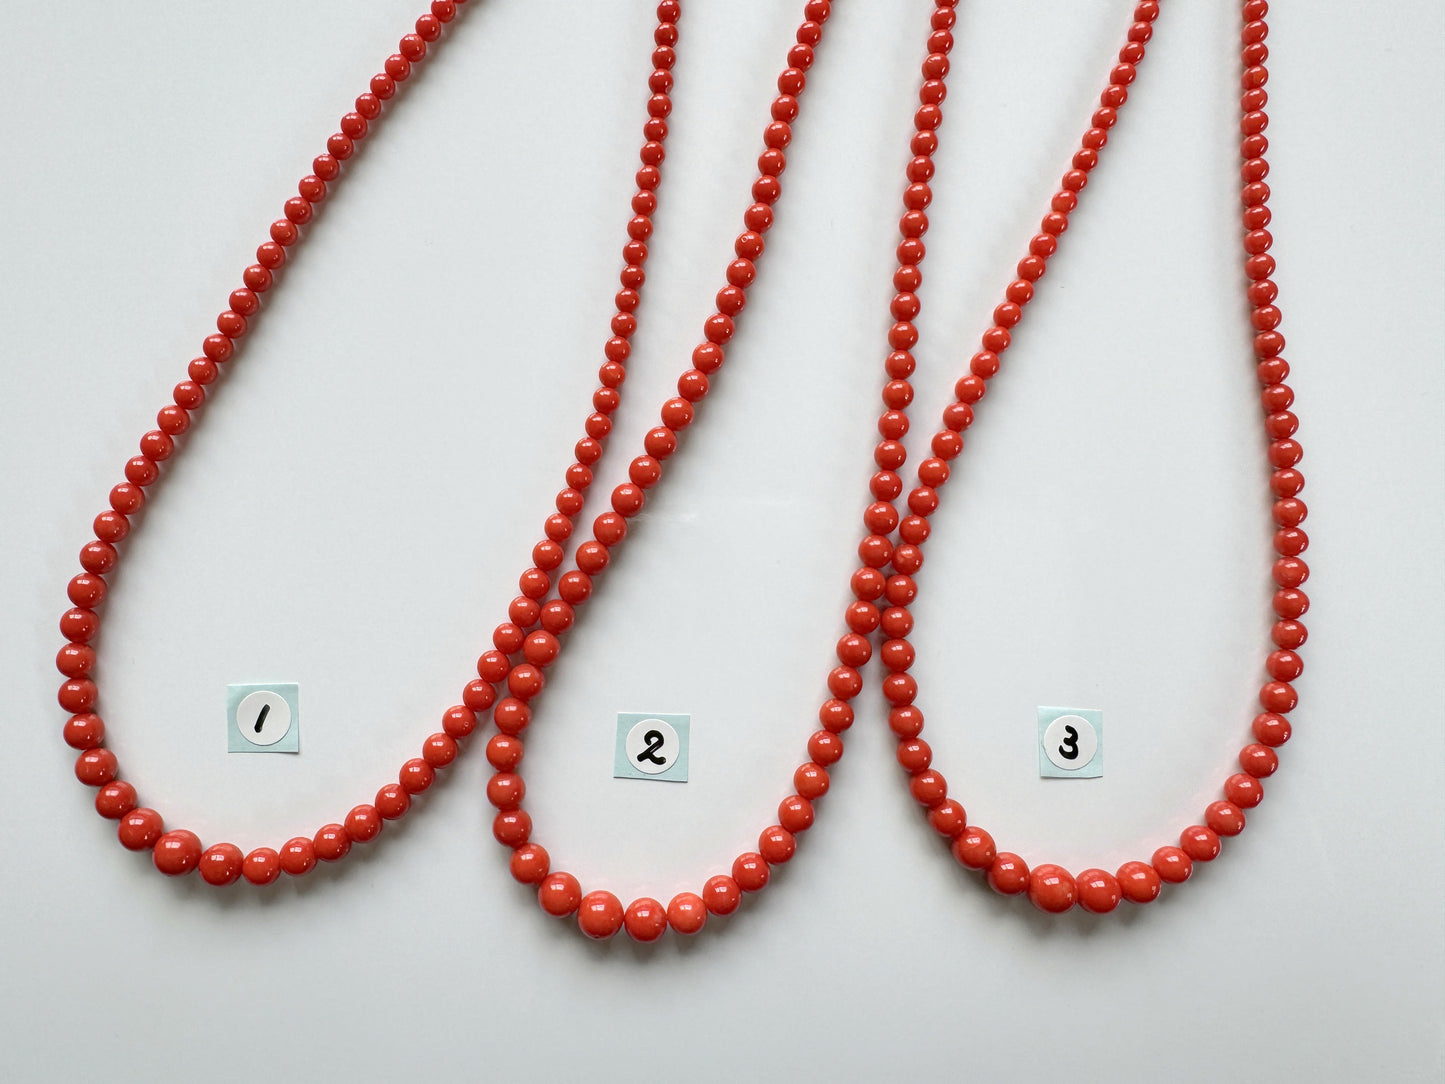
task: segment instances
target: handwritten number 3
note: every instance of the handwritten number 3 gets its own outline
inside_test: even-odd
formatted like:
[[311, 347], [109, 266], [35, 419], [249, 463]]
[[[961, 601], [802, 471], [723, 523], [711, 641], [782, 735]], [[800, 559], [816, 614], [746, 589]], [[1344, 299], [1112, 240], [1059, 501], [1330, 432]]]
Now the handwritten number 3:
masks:
[[1065, 729], [1067, 736], [1064, 742], [1059, 748], [1060, 755], [1069, 760], [1074, 760], [1079, 756], [1078, 739], [1078, 731], [1071, 725], [1066, 725]]

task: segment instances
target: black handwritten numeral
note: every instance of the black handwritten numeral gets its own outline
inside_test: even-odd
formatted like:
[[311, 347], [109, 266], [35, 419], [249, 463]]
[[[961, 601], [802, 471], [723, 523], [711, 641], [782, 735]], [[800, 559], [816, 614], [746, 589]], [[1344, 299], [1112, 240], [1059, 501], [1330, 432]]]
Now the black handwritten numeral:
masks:
[[665, 736], [658, 730], [648, 730], [644, 736], [644, 740], [647, 744], [646, 748], [635, 756], [635, 760], [640, 763], [646, 761], [659, 765], [664, 765], [668, 762], [665, 757], [661, 757], [655, 754], [665, 745]]
[[1078, 745], [1078, 731], [1071, 725], [1066, 725], [1065, 729], [1067, 737], [1057, 752], [1066, 759], [1073, 760], [1078, 758], [1080, 751]]
[[254, 725], [254, 732], [258, 734], [261, 733], [265, 719], [270, 709], [271, 705], [267, 703], [262, 706]]

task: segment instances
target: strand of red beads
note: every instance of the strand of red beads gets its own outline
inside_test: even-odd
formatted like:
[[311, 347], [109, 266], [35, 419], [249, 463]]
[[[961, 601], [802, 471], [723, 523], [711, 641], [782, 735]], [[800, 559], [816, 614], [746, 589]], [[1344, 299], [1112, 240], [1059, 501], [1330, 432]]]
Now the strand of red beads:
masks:
[[[642, 509], [646, 490], [660, 479], [663, 461], [677, 448], [677, 434], [694, 420], [696, 406], [709, 391], [709, 378], [723, 363], [724, 353], [769, 228], [800, 93], [831, 7], [826, 0], [809, 0], [779, 85], [749, 208], [716, 310], [704, 323], [704, 341], [693, 350], [693, 367], [678, 379], [679, 396], [662, 405], [661, 424], [646, 435], [645, 454], [630, 463], [631, 483], [618, 486], [612, 494], [613, 509], [594, 523], [594, 539], [578, 547], [577, 568], [560, 577], [558, 596], [543, 607], [543, 630], [521, 640], [524, 659], [503, 669], [504, 658], [483, 659], [483, 676], [506, 681], [508, 697], [499, 702], [493, 716], [501, 733], [491, 739], [487, 755], [497, 771], [488, 786], [488, 797], [499, 809], [493, 831], [499, 841], [513, 849], [510, 869], [517, 881], [535, 886], [542, 910], [558, 918], [576, 915], [579, 927], [590, 938], [605, 939], [624, 929], [635, 940], [649, 943], [670, 928], [681, 934], [696, 934], [711, 916], [735, 912], [746, 894], [758, 892], [769, 883], [772, 868], [793, 858], [799, 835], [814, 823], [814, 804], [829, 788], [828, 768], [843, 755], [842, 735], [855, 716], [849, 702], [863, 690], [860, 672], [872, 651], [866, 635], [851, 631], [838, 644], [839, 665], [828, 674], [829, 697], [819, 714], [822, 725], [807, 741], [809, 759], [793, 772], [793, 790], [778, 806], [778, 822], [763, 829], [755, 850], [739, 854], [727, 872], [708, 877], [700, 893], [678, 892], [666, 905], [652, 897], [639, 897], [626, 906], [609, 890], [584, 891], [574, 874], [552, 870], [549, 852], [531, 840], [531, 819], [521, 807], [525, 787], [518, 770], [522, 752], [521, 729], [531, 720], [529, 703], [543, 690], [543, 669], [557, 656], [556, 634], [565, 629], [625, 530], [626, 521]], [[919, 285], [929, 188], [953, 35], [955, 0], [939, 0], [931, 15], [919, 108], [916, 113], [900, 229], [897, 317], [890, 339], [901, 352], [917, 338], [910, 317], [918, 312], [915, 291]], [[891, 456], [907, 424], [900, 409], [911, 395], [905, 378], [913, 363], [905, 352], [907, 371], [900, 370], [886, 394], [891, 406], [880, 424], [886, 438], [879, 453]], [[876, 561], [854, 578], [855, 591], [869, 592], [889, 554], [876, 550], [877, 536], [864, 544]], [[551, 613], [565, 616], [565, 624], [548, 624]]]
[[[95, 805], [102, 816], [119, 821], [119, 841], [130, 850], [150, 850], [159, 871], [176, 876], [197, 869], [211, 885], [228, 885], [243, 876], [253, 884], [270, 884], [283, 872], [299, 877], [323, 861], [340, 861], [354, 845], [376, 839], [385, 821], [400, 817], [459, 754], [459, 741], [476, 729], [477, 713], [493, 705], [494, 691], [488, 682], [473, 679], [463, 690], [461, 703], [443, 712], [442, 730], [424, 739], [420, 756], [403, 763], [396, 782], [381, 787], [373, 801], [354, 806], [340, 822], [327, 824], [311, 836], [296, 836], [277, 849], [258, 847], [245, 854], [228, 841], [205, 847], [189, 829], [167, 829], [158, 810], [140, 806], [135, 786], [119, 778], [117, 758], [104, 744], [106, 726], [95, 710], [99, 691], [91, 676], [107, 574], [115, 569], [132, 517], [144, 504], [145, 490], [161, 477], [161, 464], [180, 450], [175, 438], [186, 432], [222, 367], [236, 356], [236, 344], [261, 309], [261, 296], [276, 284], [275, 276], [328, 191], [397, 90], [427, 56], [467, 0], [435, 0], [406, 35], [333, 134], [277, 220], [217, 322], [217, 332], [204, 339], [202, 356], [189, 363], [188, 380], [176, 386], [172, 403], [159, 412], [156, 429], [141, 437], [140, 454], [125, 464], [126, 481], [110, 491], [110, 509], [95, 517], [95, 538], [81, 549], [82, 572], [71, 580], [68, 593], [73, 606], [60, 619], [65, 641], [56, 664], [66, 679], [59, 691], [59, 704], [72, 714], [63, 731], [66, 742], [81, 751], [74, 770], [82, 783], [98, 788]], [[590, 465], [600, 457], [620, 396], [624, 362], [636, 321], [666, 137], [680, 2], [664, 0], [658, 6], [643, 145], [614, 316], [593, 406], [557, 503], [559, 512], [544, 523], [545, 538], [533, 549], [534, 566], [521, 574], [520, 594], [508, 608], [513, 621], [534, 624], [551, 583], [546, 570], [556, 567], [591, 478]]]
[[[1220, 853], [1222, 836], [1237, 835], [1245, 825], [1245, 812], [1263, 799], [1262, 783], [1279, 765], [1275, 750], [1292, 732], [1285, 717], [1298, 701], [1291, 681], [1303, 671], [1297, 650], [1307, 635], [1299, 619], [1309, 604], [1300, 588], [1309, 571], [1300, 556], [1308, 542], [1301, 525], [1307, 510], [1298, 497], [1304, 481], [1296, 466], [1301, 457], [1284, 359], [1270, 245], [1265, 126], [1266, 0], [1248, 0], [1243, 5], [1242, 189], [1246, 270], [1258, 376], [1261, 382], [1276, 525], [1272, 638], [1277, 647], [1264, 662], [1268, 678], [1258, 694], [1263, 711], [1252, 721], [1255, 740], [1240, 751], [1240, 771], [1225, 780], [1222, 799], [1207, 806], [1203, 822], [1182, 830], [1178, 844], [1159, 847], [1148, 861], [1127, 861], [1114, 873], [1092, 867], [1074, 875], [1055, 863], [1029, 866], [1017, 853], [999, 851], [987, 830], [967, 823], [964, 808], [949, 797], [945, 777], [931, 766], [932, 752], [921, 736], [925, 718], [916, 705], [917, 682], [908, 672], [915, 654], [907, 636], [913, 625], [908, 607], [917, 589], [911, 578], [922, 565], [921, 548], [949, 470], [947, 462], [962, 452], [962, 431], [968, 427], [1033, 292], [1032, 283], [1043, 274], [1134, 79], [1160, 5], [1152, 0], [1137, 4], [1129, 33], [1083, 142], [1017, 272], [965, 376], [956, 383], [956, 401], [944, 411], [943, 427], [933, 438], [934, 456], [919, 463], [918, 486], [907, 497], [911, 515], [899, 525], [900, 544], [893, 548], [886, 591], [891, 606], [880, 618], [887, 640], [879, 651], [887, 673], [881, 685], [891, 707], [889, 722], [898, 739], [896, 758], [910, 777], [909, 787], [935, 829], [951, 840], [952, 853], [966, 868], [984, 872], [991, 888], [1004, 895], [1026, 894], [1044, 912], [1065, 912], [1076, 904], [1093, 913], [1109, 913], [1123, 900], [1143, 904], [1158, 898], [1164, 883], [1178, 884], [1190, 878], [1194, 861], [1210, 861]], [[875, 492], [882, 499], [869, 510], [880, 535], [895, 514], [891, 496], [880, 493], [876, 475]], [[880, 555], [888, 545], [880, 536], [871, 544]]]

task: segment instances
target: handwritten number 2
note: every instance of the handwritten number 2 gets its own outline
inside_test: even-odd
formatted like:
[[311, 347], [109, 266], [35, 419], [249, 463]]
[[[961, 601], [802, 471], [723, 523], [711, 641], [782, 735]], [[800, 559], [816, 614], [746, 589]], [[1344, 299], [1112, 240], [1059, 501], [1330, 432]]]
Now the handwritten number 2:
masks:
[[639, 762], [648, 761], [655, 764], [662, 765], [666, 763], [666, 758], [656, 755], [658, 750], [664, 747], [665, 741], [664, 735], [656, 730], [648, 730], [644, 736], [644, 740], [647, 744], [645, 749], [636, 755], [635, 760]]

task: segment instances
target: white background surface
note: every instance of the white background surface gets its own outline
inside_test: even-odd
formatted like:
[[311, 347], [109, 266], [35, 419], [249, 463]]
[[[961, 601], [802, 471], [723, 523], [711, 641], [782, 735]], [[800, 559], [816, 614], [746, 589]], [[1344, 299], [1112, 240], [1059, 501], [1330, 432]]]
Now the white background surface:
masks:
[[[1445, 868], [1442, 864], [1442, 156], [1439, 4], [1399, 3], [1385, 19], [1346, 5], [1280, 4], [1270, 18], [1273, 227], [1309, 488], [1313, 611], [1295, 736], [1248, 829], [1188, 885], [1151, 907], [1049, 920], [956, 867], [907, 796], [872, 684], [816, 826], [767, 892], [696, 940], [596, 945], [541, 913], [491, 838], [478, 749], [362, 856], [266, 890], [164, 880], [94, 815], [58, 731], [55, 621], [88, 524], [293, 186], [421, 5], [409, 2], [67, 5], [5, 0], [6, 83], [0, 179], [0, 790], [0, 1050], [11, 1079], [471, 1078], [504, 1079], [1439, 1079], [1445, 1048]], [[370, 799], [457, 698], [540, 532], [595, 386], [636, 162], [653, 17], [650, 4], [477, 2], [364, 146], [143, 518], [108, 601], [99, 673], [112, 745], [145, 801], [207, 840], [276, 845]], [[1240, 285], [1237, 215], [1237, 5], [1168, 3], [1131, 100], [956, 466], [922, 573], [917, 668], [938, 768], [1000, 846], [1076, 869], [1145, 857], [1202, 814], [1245, 738], [1267, 638], [1269, 534], [1259, 418]], [[528, 806], [557, 867], [623, 897], [696, 889], [771, 823], [824, 692], [866, 494], [906, 147], [930, 5], [920, 0], [838, 3], [807, 90], [766, 261], [712, 397], [573, 635], [528, 735]], [[1128, 2], [977, 2], [962, 5], [928, 243], [914, 435], [927, 436], [1082, 132], [1128, 20]], [[716, 1], [686, 5], [662, 202], [625, 403], [596, 493], [609, 492], [686, 362], [738, 229], [767, 108], [801, 4]], [[227, 756], [223, 712], [227, 683], [300, 682], [302, 756]], [[692, 713], [691, 782], [673, 787], [610, 778], [616, 712]], [[1108, 771], [1099, 781], [1037, 779], [1036, 705], [1102, 708]]]

